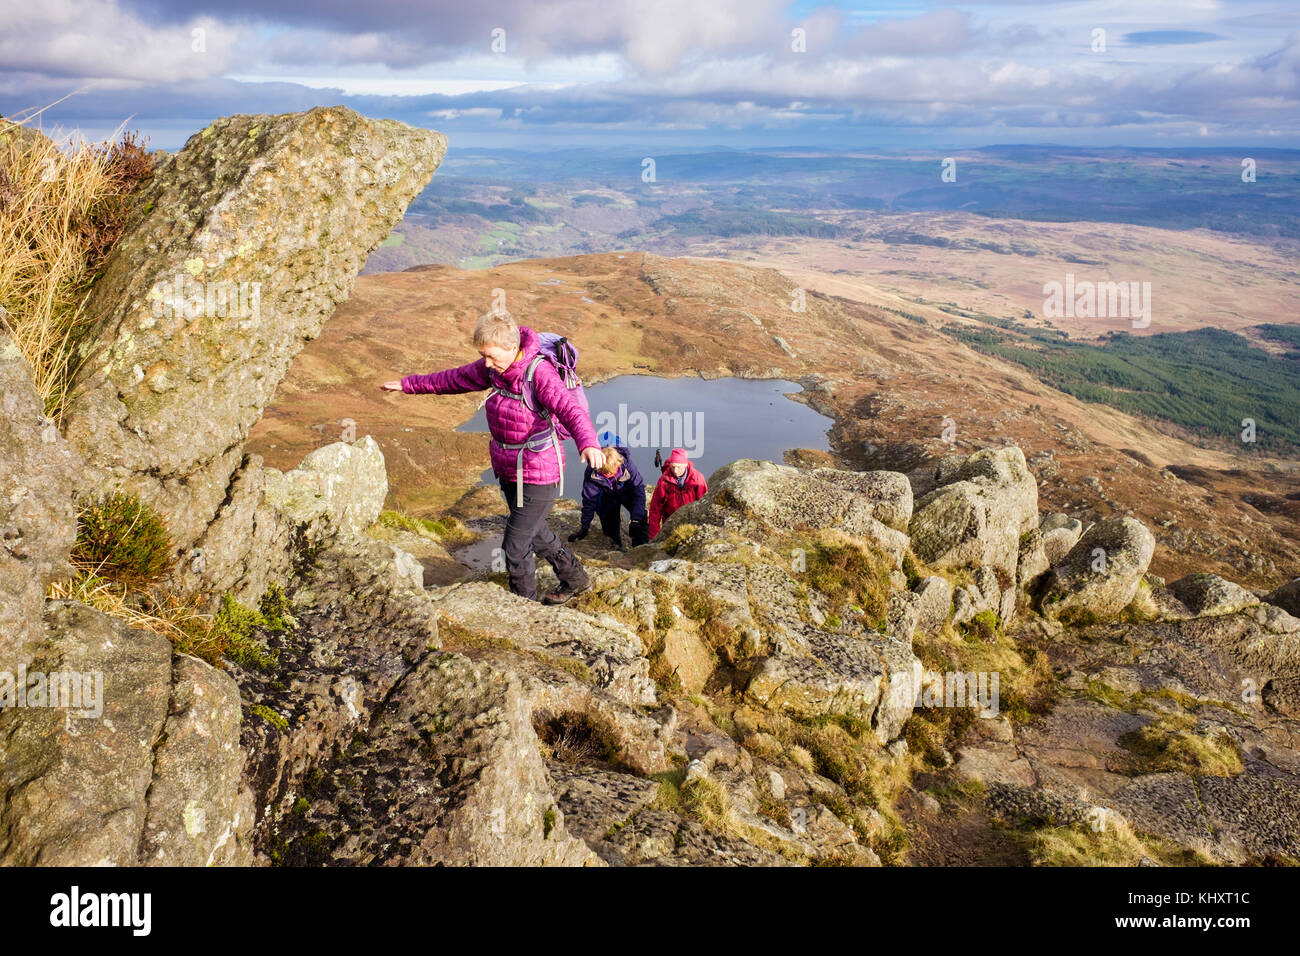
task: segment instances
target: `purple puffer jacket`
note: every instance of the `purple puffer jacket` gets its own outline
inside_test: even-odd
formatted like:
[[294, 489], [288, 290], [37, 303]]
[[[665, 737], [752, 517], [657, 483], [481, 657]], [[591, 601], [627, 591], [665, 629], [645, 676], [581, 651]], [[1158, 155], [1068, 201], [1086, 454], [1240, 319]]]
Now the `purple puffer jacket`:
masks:
[[[538, 334], [528, 326], [520, 326], [521, 355], [502, 373], [488, 370], [484, 358], [462, 366], [434, 373], [411, 375], [402, 379], [402, 391], [411, 394], [448, 394], [482, 390], [495, 386], [511, 392], [522, 393], [527, 365], [539, 352]], [[549, 433], [550, 427], [542, 415], [526, 408], [517, 400], [494, 393], [488, 398], [485, 408], [490, 433], [494, 441], [490, 443], [491, 463], [495, 475], [508, 481], [516, 481], [518, 451], [502, 449], [498, 443], [517, 443]], [[531, 398], [535, 405], [549, 409], [555, 417], [562, 440], [567, 429], [580, 450], [600, 447], [588, 413], [565, 387], [552, 363], [544, 358], [535, 371]], [[523, 451], [523, 482], [529, 484], [553, 484], [560, 481], [561, 471], [554, 447], [539, 452]]]

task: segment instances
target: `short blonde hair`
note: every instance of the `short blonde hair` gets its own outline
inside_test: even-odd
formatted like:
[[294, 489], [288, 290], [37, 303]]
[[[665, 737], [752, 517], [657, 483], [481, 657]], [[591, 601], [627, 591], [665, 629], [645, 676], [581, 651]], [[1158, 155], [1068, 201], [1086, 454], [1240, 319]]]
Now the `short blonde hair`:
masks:
[[606, 447], [603, 449], [604, 459], [603, 466], [600, 470], [602, 474], [609, 475], [615, 475], [624, 463], [624, 459], [620, 452], [613, 447]]
[[479, 318], [473, 331], [473, 342], [476, 348], [481, 348], [486, 345], [493, 345], [510, 350], [518, 350], [520, 342], [519, 328], [513, 317], [508, 311], [499, 310], [486, 313]]

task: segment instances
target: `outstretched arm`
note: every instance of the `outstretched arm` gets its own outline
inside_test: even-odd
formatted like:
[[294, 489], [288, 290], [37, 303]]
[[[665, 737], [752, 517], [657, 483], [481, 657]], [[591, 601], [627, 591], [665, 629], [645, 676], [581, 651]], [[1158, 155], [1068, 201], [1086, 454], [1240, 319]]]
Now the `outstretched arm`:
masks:
[[485, 360], [481, 358], [473, 362], [454, 368], [432, 373], [407, 376], [401, 380], [402, 391], [409, 394], [453, 394], [481, 390], [491, 387]]

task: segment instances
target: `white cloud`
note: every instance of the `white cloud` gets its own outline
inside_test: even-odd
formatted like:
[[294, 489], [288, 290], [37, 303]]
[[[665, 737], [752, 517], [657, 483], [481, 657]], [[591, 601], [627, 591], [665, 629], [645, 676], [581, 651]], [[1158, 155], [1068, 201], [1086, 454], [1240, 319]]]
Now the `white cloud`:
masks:
[[44, 0], [8, 4], [0, 37], [0, 61], [6, 71], [19, 71], [67, 79], [69, 86], [100, 81], [130, 81], [140, 83], [164, 83], [216, 77], [239, 61], [251, 42], [250, 28], [230, 26], [207, 16], [182, 25], [156, 25], [120, 9], [112, 0]]

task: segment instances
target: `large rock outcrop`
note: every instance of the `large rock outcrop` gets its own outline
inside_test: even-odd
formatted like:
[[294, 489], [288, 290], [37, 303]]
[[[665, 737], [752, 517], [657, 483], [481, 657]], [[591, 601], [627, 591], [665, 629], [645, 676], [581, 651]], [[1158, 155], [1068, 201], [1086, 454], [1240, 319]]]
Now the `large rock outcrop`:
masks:
[[[244, 462], [242, 444], [303, 344], [316, 336], [337, 305], [349, 296], [353, 280], [367, 257], [401, 217], [412, 198], [427, 185], [447, 148], [443, 135], [388, 120], [371, 120], [337, 106], [284, 115], [239, 115], [216, 120], [163, 163], [135, 201], [141, 211], [114, 248], [88, 305], [101, 324], [82, 348], [85, 362], [65, 415], [65, 434], [83, 455], [100, 486], [131, 491], [165, 514], [181, 549], [191, 548], [218, 516], [226, 498], [239, 490], [254, 499], [257, 480], [231, 484]], [[231, 556], [212, 548], [201, 564], [216, 576]], [[257, 504], [232, 500], [227, 506], [243, 514]]]
[[242, 777], [243, 753], [239, 746], [239, 693], [230, 677], [193, 658], [174, 656], [169, 640], [149, 631], [135, 630], [75, 601], [51, 602], [46, 615], [48, 641], [31, 665], [54, 684], [54, 675], [86, 675], [99, 682], [93, 697], [82, 686], [80, 707], [30, 706], [0, 710], [0, 865], [169, 865], [246, 864], [251, 862], [252, 801]]
[[1015, 582], [1021, 536], [1037, 527], [1039, 522], [1037, 484], [1027, 468], [1022, 450], [1012, 447], [984, 450], [940, 468], [938, 478], [940, 486], [917, 501], [910, 522], [911, 545], [917, 557], [936, 569], [985, 566], [1002, 570], [1008, 582]]
[[0, 325], [0, 669], [12, 672], [29, 662], [42, 641], [41, 613], [46, 585], [71, 574], [68, 558], [76, 537], [75, 494], [82, 482], [80, 458], [63, 438], [54, 423], [46, 416], [27, 362], [16, 343]]
[[1048, 617], [1078, 621], [1112, 618], [1124, 611], [1134, 599], [1154, 553], [1155, 541], [1153, 534], [1140, 522], [1130, 517], [1116, 516], [1097, 522], [1087, 530], [1061, 563], [1052, 571], [1042, 598], [1042, 612]]
[[452, 653], [427, 656], [399, 682], [363, 735], [338, 756], [322, 761], [301, 794], [298, 811], [288, 816], [278, 833], [284, 862], [317, 864], [336, 862], [351, 865], [464, 865], [519, 866], [600, 864], [590, 847], [567, 831], [553, 794], [532, 726], [532, 709], [527, 695], [511, 675]]
[[701, 499], [676, 511], [665, 523], [663, 533], [669, 533], [679, 525], [700, 523], [714, 525], [752, 536], [761, 536], [765, 529], [809, 530], [834, 529], [868, 540], [900, 562], [908, 544], [905, 531], [912, 512], [912, 492], [904, 475], [888, 472], [848, 472], [825, 469], [806, 471], [770, 462], [742, 459], [718, 469], [710, 478], [710, 491]]

